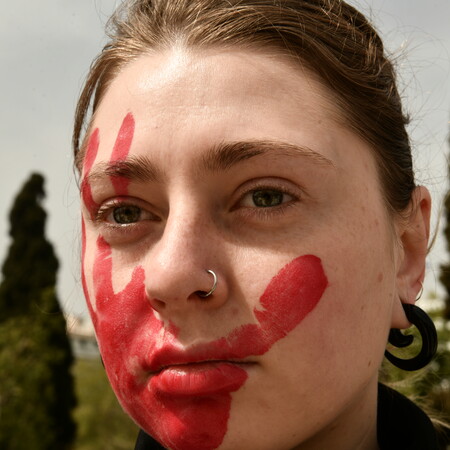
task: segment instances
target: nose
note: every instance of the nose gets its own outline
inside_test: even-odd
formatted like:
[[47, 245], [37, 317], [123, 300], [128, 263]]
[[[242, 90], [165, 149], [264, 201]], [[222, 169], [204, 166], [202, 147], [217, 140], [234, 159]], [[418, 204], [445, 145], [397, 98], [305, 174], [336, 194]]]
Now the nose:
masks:
[[218, 249], [218, 235], [213, 231], [213, 226], [207, 223], [204, 218], [187, 218], [179, 215], [168, 219], [161, 239], [157, 242], [147, 254], [145, 266], [146, 276], [146, 293], [152, 307], [162, 315], [166, 316], [175, 311], [182, 311], [194, 308], [218, 308], [224, 304], [226, 300], [227, 290], [224, 273], [218, 257], [221, 253]]

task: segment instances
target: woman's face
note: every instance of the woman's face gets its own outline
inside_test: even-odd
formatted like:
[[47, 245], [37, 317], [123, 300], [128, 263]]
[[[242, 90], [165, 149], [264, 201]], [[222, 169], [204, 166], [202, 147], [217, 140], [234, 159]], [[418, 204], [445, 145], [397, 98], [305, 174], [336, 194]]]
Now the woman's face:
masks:
[[[307, 72], [256, 51], [187, 51], [179, 49], [138, 58], [115, 78], [97, 112], [86, 148], [82, 178], [83, 216], [83, 276], [85, 291], [107, 373], [122, 406], [141, 427], [171, 449], [290, 449], [303, 442], [303, 448], [332, 448], [324, 444], [344, 439], [348, 449], [374, 439], [377, 372], [398, 302], [397, 286], [401, 252], [394, 243], [397, 226], [386, 213], [375, 162], [368, 145], [339, 123], [332, 96]], [[213, 270], [218, 278], [216, 291], [205, 299], [197, 294], [211, 288], [214, 279], [206, 270]]]

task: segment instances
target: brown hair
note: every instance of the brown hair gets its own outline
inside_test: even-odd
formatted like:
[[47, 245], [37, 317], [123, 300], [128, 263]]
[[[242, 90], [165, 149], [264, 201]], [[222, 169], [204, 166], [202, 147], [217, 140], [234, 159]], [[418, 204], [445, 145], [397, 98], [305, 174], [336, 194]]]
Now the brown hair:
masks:
[[378, 163], [380, 177], [386, 202], [391, 211], [403, 212], [408, 205], [415, 186], [409, 138], [405, 128], [408, 120], [403, 113], [392, 64], [385, 55], [382, 41], [372, 26], [360, 12], [341, 0], [132, 0], [124, 3], [111, 18], [109, 24], [109, 42], [93, 64], [78, 103], [73, 136], [73, 144], [78, 170], [83, 156], [83, 145], [80, 152], [80, 141], [90, 107], [94, 114], [112, 80], [129, 63], [141, 55], [152, 51], [169, 48], [179, 43], [189, 48], [202, 47], [246, 47], [275, 48], [314, 72], [332, 92], [345, 122], [349, 127], [371, 145]]

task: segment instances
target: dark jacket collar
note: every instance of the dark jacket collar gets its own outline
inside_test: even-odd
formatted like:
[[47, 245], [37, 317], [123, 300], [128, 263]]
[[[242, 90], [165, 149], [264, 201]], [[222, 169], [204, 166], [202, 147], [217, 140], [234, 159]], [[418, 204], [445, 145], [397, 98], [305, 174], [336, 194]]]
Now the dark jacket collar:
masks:
[[436, 432], [431, 421], [425, 413], [416, 405], [398, 392], [379, 383], [378, 398], [377, 429], [378, 441], [380, 450], [399, 450], [403, 449], [412, 450], [439, 450]]

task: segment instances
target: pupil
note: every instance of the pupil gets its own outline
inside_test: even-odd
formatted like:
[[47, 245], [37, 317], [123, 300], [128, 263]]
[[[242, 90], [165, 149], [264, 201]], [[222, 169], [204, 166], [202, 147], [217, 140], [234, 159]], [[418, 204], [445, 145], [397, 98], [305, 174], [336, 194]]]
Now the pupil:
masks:
[[277, 206], [281, 204], [283, 199], [283, 193], [279, 191], [271, 190], [262, 190], [260, 191], [255, 191], [253, 194], [253, 201], [256, 206], [261, 207], [270, 207]]
[[119, 207], [114, 210], [113, 215], [115, 222], [121, 224], [125, 224], [134, 223], [138, 221], [140, 217], [140, 208], [131, 205], [129, 206], [123, 206]]

